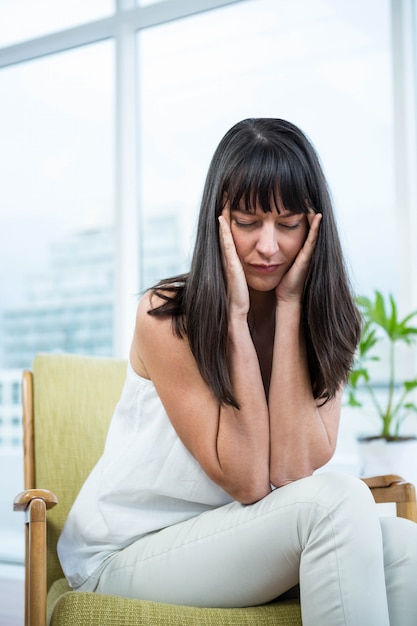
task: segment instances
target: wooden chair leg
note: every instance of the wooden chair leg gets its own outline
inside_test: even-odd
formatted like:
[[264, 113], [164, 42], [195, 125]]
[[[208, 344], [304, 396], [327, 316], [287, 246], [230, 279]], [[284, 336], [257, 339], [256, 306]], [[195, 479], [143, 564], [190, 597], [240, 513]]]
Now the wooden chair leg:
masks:
[[415, 501], [407, 501], [405, 502], [397, 502], [396, 505], [397, 516], [412, 520], [412, 521], [417, 522], [417, 506]]
[[46, 552], [46, 502], [42, 499], [36, 498], [29, 504], [28, 511], [28, 521], [29, 565], [27, 609], [30, 617], [27, 622], [27, 626], [46, 626], [46, 606], [47, 582], [45, 556]]
[[47, 546], [47, 528], [46, 511], [57, 504], [57, 498], [52, 492], [40, 489], [29, 489], [15, 496], [13, 507], [15, 511], [25, 512], [26, 518], [26, 545], [25, 568], [25, 626], [46, 626], [47, 568], [47, 560], [46, 556]]
[[25, 626], [29, 626], [29, 572], [29, 556], [30, 552], [29, 547], [29, 524], [28, 520], [25, 524], [25, 574], [24, 597], [24, 612]]

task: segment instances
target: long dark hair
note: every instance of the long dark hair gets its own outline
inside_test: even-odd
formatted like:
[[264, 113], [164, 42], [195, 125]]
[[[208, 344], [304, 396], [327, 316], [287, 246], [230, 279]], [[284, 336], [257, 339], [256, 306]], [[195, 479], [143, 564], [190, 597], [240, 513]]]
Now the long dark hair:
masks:
[[309, 370], [314, 397], [326, 401], [334, 397], [340, 385], [346, 382], [360, 335], [361, 320], [353, 298], [345, 266], [328, 187], [316, 152], [309, 140], [295, 125], [280, 119], [261, 118], [243, 120], [231, 128], [222, 139], [214, 154], [208, 172], [201, 202], [195, 247], [189, 273], [161, 281], [151, 290], [165, 301], [148, 312], [152, 315], [171, 316], [176, 334], [187, 338], [201, 374], [221, 404], [239, 406], [232, 389], [227, 364], [228, 319], [226, 286], [220, 248], [218, 219], [227, 200], [232, 210], [243, 203], [248, 211], [253, 211], [257, 204], [265, 213], [275, 209], [281, 203], [288, 212], [307, 214], [310, 210], [323, 215], [314, 253], [305, 283], [302, 306], [302, 323], [305, 337]]

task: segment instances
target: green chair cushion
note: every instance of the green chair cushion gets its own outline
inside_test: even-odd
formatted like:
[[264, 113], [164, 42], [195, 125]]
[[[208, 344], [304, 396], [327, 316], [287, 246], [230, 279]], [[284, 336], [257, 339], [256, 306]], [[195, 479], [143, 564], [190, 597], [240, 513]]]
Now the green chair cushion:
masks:
[[91, 626], [276, 626], [301, 626], [301, 613], [299, 603], [295, 600], [283, 600], [256, 607], [230, 609], [200, 608], [164, 604], [93, 593], [70, 591], [65, 579], [54, 582], [48, 595], [49, 626], [70, 626], [87, 624]]

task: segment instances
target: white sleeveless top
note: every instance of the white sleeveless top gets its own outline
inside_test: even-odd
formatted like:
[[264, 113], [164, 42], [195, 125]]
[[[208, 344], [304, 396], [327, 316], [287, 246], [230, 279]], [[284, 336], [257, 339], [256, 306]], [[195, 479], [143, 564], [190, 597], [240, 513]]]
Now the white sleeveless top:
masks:
[[75, 589], [83, 584], [108, 556], [132, 543], [145, 534], [188, 519], [205, 511], [231, 502], [232, 498], [206, 475], [199, 464], [182, 443], [170, 422], [152, 382], [137, 375], [129, 364], [122, 394], [111, 421], [103, 454], [87, 479], [75, 501], [66, 522], [58, 543], [58, 553], [62, 567], [70, 585]]

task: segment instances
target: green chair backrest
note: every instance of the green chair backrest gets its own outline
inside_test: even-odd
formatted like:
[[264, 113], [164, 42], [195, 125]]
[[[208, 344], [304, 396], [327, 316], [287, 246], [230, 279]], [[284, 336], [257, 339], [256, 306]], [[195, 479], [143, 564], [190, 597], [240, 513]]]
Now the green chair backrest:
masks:
[[41, 354], [36, 357], [33, 364], [34, 434], [36, 488], [51, 490], [58, 497], [58, 505], [48, 512], [48, 555], [47, 559], [48, 589], [55, 580], [63, 576], [56, 551], [56, 544], [71, 506], [81, 487], [102, 452], [111, 416], [120, 396], [126, 373], [126, 361], [107, 358], [52, 354]]

